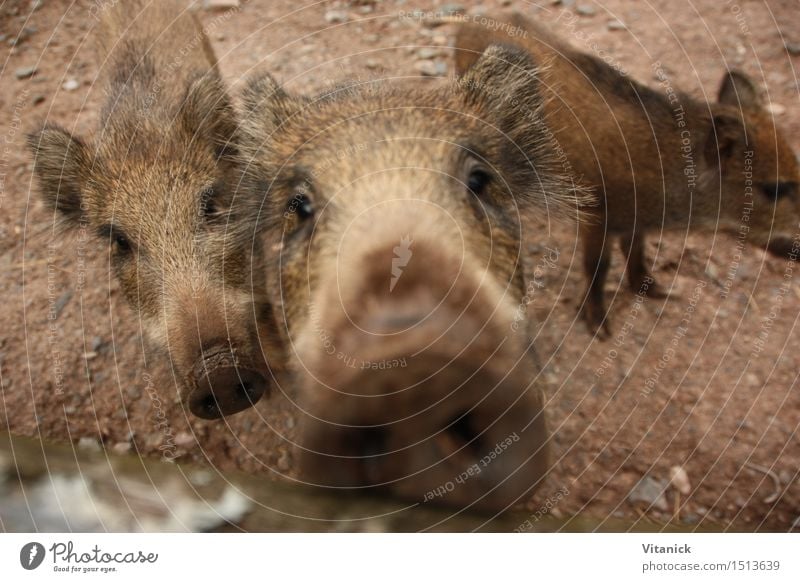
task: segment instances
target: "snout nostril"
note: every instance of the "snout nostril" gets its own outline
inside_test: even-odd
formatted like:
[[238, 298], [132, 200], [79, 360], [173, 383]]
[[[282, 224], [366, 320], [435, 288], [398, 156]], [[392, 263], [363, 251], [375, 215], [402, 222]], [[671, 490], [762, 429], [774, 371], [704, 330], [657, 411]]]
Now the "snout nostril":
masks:
[[232, 367], [219, 367], [203, 375], [197, 382], [197, 387], [190, 396], [190, 409], [196, 416], [207, 419], [216, 419], [243, 411], [255, 405], [265, 393], [267, 386], [266, 378], [260, 372]]
[[199, 402], [197, 406], [198, 410], [202, 410], [205, 414], [204, 418], [216, 418], [222, 416], [217, 402], [213, 394], [209, 394]]
[[468, 413], [462, 413], [462, 414], [454, 416], [448, 424], [446, 429], [440, 433], [439, 440], [440, 446], [445, 454], [450, 455], [456, 454], [459, 451], [475, 454], [479, 453], [483, 447], [483, 441], [479, 431], [476, 426], [474, 417]]

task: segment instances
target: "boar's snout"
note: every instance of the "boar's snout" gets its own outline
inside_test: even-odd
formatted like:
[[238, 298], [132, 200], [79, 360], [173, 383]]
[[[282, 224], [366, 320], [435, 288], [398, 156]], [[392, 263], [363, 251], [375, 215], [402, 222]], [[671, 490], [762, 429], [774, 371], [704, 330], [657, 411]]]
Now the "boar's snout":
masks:
[[510, 331], [507, 306], [501, 290], [492, 289], [467, 257], [453, 257], [433, 244], [422, 241], [413, 244], [413, 257], [390, 278], [392, 252], [364, 253], [362, 262], [344, 270], [348, 277], [318, 299], [324, 305], [313, 314], [313, 329], [324, 330], [325, 343], [307, 352], [303, 410], [300, 468], [306, 480], [312, 484], [343, 489], [371, 488], [416, 501], [501, 510], [522, 499], [538, 485], [547, 470], [547, 439], [541, 394], [535, 387], [536, 370], [531, 356]]
[[188, 397], [189, 408], [194, 415], [206, 419], [217, 419], [243, 411], [255, 405], [264, 394], [268, 385], [266, 377], [250, 362], [240, 357], [226, 343], [206, 351], [196, 363], [191, 373], [190, 384], [194, 386]]

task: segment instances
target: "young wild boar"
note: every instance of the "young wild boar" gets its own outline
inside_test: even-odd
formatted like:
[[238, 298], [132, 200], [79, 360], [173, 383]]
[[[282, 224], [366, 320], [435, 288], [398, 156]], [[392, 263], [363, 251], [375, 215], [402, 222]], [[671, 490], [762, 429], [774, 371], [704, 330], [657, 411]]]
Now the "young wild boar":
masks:
[[240, 174], [234, 137], [237, 123], [207, 39], [196, 21], [178, 1], [124, 1], [104, 10], [98, 33], [99, 56], [108, 97], [100, 117], [99, 129], [91, 141], [79, 138], [50, 123], [28, 138], [35, 160], [35, 169], [45, 201], [69, 227], [81, 226], [97, 233], [98, 242], [110, 245], [110, 262], [125, 296], [138, 315], [155, 347], [167, 351], [182, 385], [182, 396], [196, 416], [210, 419], [244, 410], [258, 400], [267, 388], [267, 367], [259, 345], [256, 317], [269, 312], [259, 297], [264, 287], [260, 248], [255, 250], [244, 217], [250, 204], [247, 193], [238, 190]]
[[460, 26], [455, 44], [457, 69], [463, 73], [491, 43], [518, 44], [544, 65], [541, 83], [549, 88], [549, 94], [543, 95], [546, 123], [551, 127], [573, 173], [598, 193], [597, 220], [587, 220], [582, 227], [585, 273], [589, 282], [582, 312], [590, 330], [606, 335], [610, 332], [602, 291], [609, 267], [611, 246], [607, 235], [620, 236], [622, 252], [627, 256], [627, 276], [631, 289], [653, 296], [665, 296], [665, 291], [654, 282], [644, 250], [646, 232], [667, 229], [723, 229], [783, 257], [791, 255], [800, 220], [800, 172], [795, 155], [759, 99], [755, 86], [743, 73], [727, 72], [721, 84], [718, 103], [705, 103], [670, 90], [656, 91], [631, 80], [598, 58], [579, 52], [538, 24], [516, 14], [503, 26], [493, 26], [492, 30], [473, 22]]
[[265, 234], [270, 276], [277, 282], [270, 299], [282, 309], [301, 414], [300, 469], [310, 483], [337, 488], [377, 488], [414, 500], [502, 508], [522, 499], [537, 486], [545, 472], [547, 440], [532, 343], [526, 332], [514, 333], [514, 314], [525, 293], [520, 266], [520, 212], [576, 211], [578, 205], [571, 181], [558, 173], [551, 159], [551, 146], [541, 129], [535, 67], [523, 52], [491, 49], [458, 84], [427, 90], [376, 85], [344, 87], [313, 100], [287, 94], [266, 74], [253, 79], [244, 96], [243, 149], [252, 160], [249, 174], [265, 194]]

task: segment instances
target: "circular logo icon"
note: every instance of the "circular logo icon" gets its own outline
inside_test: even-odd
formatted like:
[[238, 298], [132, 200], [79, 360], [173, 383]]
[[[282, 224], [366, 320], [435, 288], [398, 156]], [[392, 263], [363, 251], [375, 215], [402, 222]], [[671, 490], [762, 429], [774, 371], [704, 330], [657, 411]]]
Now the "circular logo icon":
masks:
[[45, 557], [45, 549], [43, 545], [37, 542], [30, 542], [23, 546], [20, 552], [20, 562], [23, 568], [27, 570], [33, 570], [41, 565]]

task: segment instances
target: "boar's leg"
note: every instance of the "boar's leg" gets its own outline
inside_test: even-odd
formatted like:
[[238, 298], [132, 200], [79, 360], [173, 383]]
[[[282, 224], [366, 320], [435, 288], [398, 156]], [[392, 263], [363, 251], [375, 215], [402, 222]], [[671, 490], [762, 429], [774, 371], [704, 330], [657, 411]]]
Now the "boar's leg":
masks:
[[603, 293], [605, 283], [610, 265], [610, 250], [605, 240], [604, 225], [588, 225], [583, 228], [584, 270], [588, 284], [581, 310], [581, 315], [585, 322], [590, 333], [597, 334], [600, 339], [607, 339], [611, 334]]
[[620, 246], [623, 253], [627, 258], [627, 274], [629, 286], [634, 293], [640, 293], [655, 298], [665, 298], [670, 294], [660, 285], [656, 281], [651, 273], [644, 253], [645, 235], [641, 231], [622, 235], [620, 242]]

